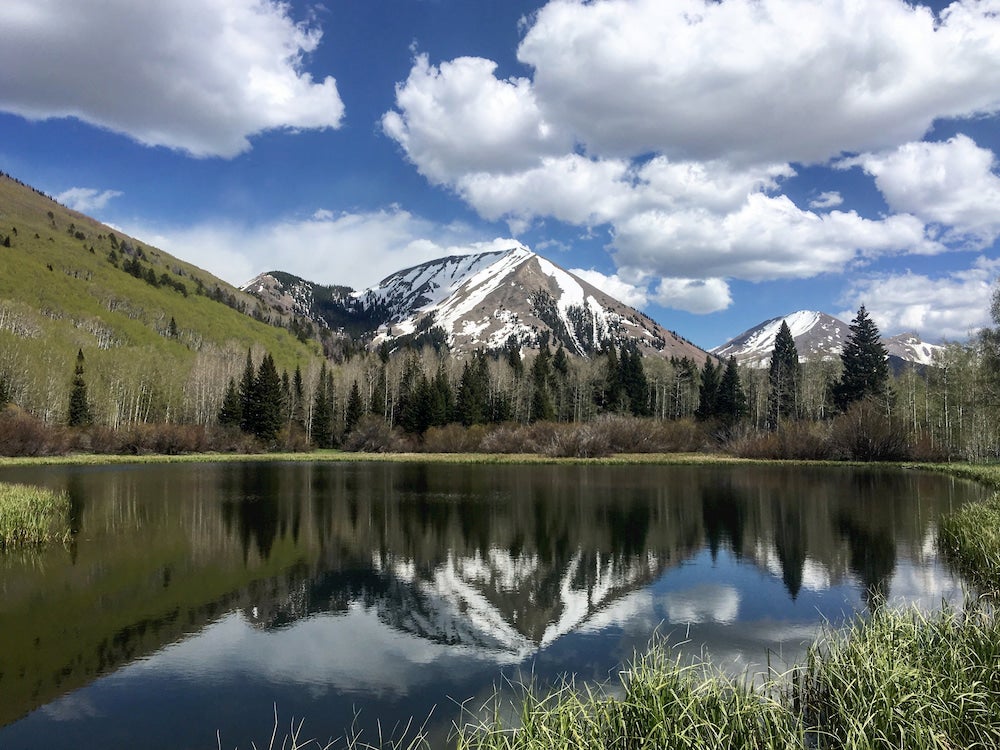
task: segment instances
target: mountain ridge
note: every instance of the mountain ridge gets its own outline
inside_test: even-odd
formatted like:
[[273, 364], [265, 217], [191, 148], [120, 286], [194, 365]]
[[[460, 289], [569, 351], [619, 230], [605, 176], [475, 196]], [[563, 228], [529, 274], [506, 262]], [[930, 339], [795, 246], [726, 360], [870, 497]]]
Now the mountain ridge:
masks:
[[[289, 284], [281, 281], [289, 276], [271, 272], [257, 276], [242, 288], [264, 299], [298, 299], [298, 312], [332, 328], [363, 330], [374, 346], [407, 341], [436, 329], [452, 351], [460, 354], [478, 348], [497, 350], [513, 344], [519, 348], [539, 348], [544, 337], [574, 354], [585, 356], [601, 351], [606, 345], [635, 345], [644, 356], [687, 357], [701, 362], [707, 351], [520, 244], [504, 251], [444, 257], [397, 271], [370, 288], [358, 291], [319, 285], [300, 278]], [[307, 299], [316, 297], [317, 290], [337, 290], [327, 310], [308, 306]]]
[[[721, 358], [736, 357], [738, 363], [759, 368], [767, 367], [774, 348], [775, 338], [783, 321], [788, 324], [801, 361], [833, 360], [839, 357], [850, 334], [849, 324], [833, 316], [819, 311], [800, 310], [795, 312], [763, 321], [710, 351]], [[924, 342], [914, 333], [908, 332], [889, 337], [881, 337], [893, 364], [898, 366], [907, 363], [925, 366], [932, 364], [935, 354], [944, 347]]]

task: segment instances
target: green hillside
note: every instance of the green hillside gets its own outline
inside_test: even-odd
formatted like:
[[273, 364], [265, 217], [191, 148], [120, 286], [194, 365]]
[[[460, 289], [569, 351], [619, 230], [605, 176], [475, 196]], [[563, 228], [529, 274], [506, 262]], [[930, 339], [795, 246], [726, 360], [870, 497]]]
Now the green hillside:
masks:
[[206, 272], [91, 219], [6, 176], [0, 175], [0, 374], [14, 403], [53, 424], [64, 420], [77, 350], [85, 355], [85, 376], [96, 422], [114, 426], [140, 421], [209, 422], [216, 415], [228, 378], [241, 374], [249, 346], [258, 362], [265, 351], [272, 354], [279, 370], [293, 371], [298, 364], [306, 375], [318, 369], [322, 355], [317, 341], [302, 342], [280, 325], [287, 321], [255, 299]]

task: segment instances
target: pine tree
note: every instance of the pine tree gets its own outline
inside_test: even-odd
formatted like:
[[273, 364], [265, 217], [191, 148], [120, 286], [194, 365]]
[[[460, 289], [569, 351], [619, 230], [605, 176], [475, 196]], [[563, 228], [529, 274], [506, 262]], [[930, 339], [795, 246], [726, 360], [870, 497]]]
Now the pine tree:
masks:
[[699, 389], [699, 405], [695, 413], [697, 419], [706, 420], [717, 416], [717, 402], [720, 383], [720, 376], [721, 364], [718, 369], [714, 364], [711, 356], [707, 356], [701, 374], [701, 383]]
[[219, 425], [226, 426], [239, 427], [242, 421], [242, 405], [238, 389], [234, 378], [230, 378], [218, 416]]
[[321, 366], [318, 382], [315, 388], [314, 395], [311, 438], [313, 443], [320, 448], [327, 448], [332, 446], [333, 440], [332, 422], [333, 410], [327, 383], [329, 376], [325, 361]]
[[69, 401], [67, 422], [69, 426], [84, 426], [92, 423], [92, 416], [88, 399], [86, 384], [83, 377], [84, 373], [84, 356], [81, 348], [77, 355]]
[[433, 395], [431, 383], [424, 372], [420, 372], [415, 382], [410, 389], [408, 394], [405, 411], [399, 423], [405, 431], [412, 434], [423, 434], [431, 424]]
[[610, 412], [618, 412], [623, 410], [624, 389], [621, 377], [621, 371], [617, 352], [613, 343], [608, 343], [606, 350], [605, 386], [603, 410]]
[[481, 350], [477, 350], [472, 353], [470, 360], [464, 364], [456, 402], [456, 417], [463, 425], [484, 424], [489, 420], [491, 413], [489, 398], [489, 382], [488, 365], [486, 355]]
[[549, 383], [551, 376], [551, 357], [546, 342], [545, 346], [540, 350], [533, 363], [531, 371], [533, 387], [530, 417], [530, 421], [551, 421], [555, 415], [555, 410], [553, 405]]
[[881, 342], [879, 330], [867, 313], [863, 304], [849, 327], [851, 332], [841, 355], [843, 369], [840, 380], [834, 387], [834, 399], [836, 407], [844, 412], [850, 404], [872, 397], [888, 401], [891, 397], [886, 349]]
[[775, 345], [769, 368], [768, 381], [767, 423], [770, 428], [776, 429], [784, 419], [797, 417], [801, 385], [802, 372], [796, 346], [787, 322], [783, 321], [775, 340]]
[[292, 400], [291, 409], [291, 421], [293, 425], [304, 431], [305, 425], [304, 385], [300, 367], [297, 364], [292, 382], [292, 387], [291, 396]]
[[364, 411], [358, 381], [354, 380], [350, 390], [346, 407], [345, 422], [345, 433], [350, 433], [357, 425]]
[[254, 389], [256, 377], [256, 373], [250, 349], [248, 349], [244, 371], [239, 386], [240, 410], [240, 427], [243, 432], [250, 433], [254, 432]]
[[744, 418], [747, 412], [747, 402], [740, 378], [738, 367], [735, 357], [731, 356], [728, 360], [719, 384], [715, 404], [715, 415], [728, 425], [732, 425]]
[[436, 426], [444, 426], [451, 421], [455, 406], [453, 390], [443, 360], [439, 364], [432, 386], [431, 425]]
[[278, 374], [272, 356], [267, 353], [262, 360], [255, 379], [253, 390], [253, 416], [251, 432], [266, 444], [273, 443], [285, 421], [284, 417], [282, 380]]
[[648, 402], [648, 383], [642, 363], [642, 358], [636, 345], [627, 346], [623, 344], [619, 358], [619, 380], [631, 414], [635, 416], [648, 416], [650, 412]]
[[523, 365], [520, 342], [512, 334], [508, 337], [504, 347], [504, 355], [513, 372], [514, 378], [519, 380], [523, 375]]

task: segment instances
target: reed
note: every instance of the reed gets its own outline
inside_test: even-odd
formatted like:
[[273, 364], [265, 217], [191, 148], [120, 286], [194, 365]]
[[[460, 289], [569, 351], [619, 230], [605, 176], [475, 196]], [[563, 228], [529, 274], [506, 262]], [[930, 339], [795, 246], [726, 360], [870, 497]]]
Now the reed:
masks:
[[41, 545], [54, 541], [67, 541], [70, 533], [68, 519], [70, 505], [68, 495], [42, 488], [16, 484], [0, 484], [0, 551]]
[[942, 520], [939, 529], [938, 543], [945, 555], [956, 565], [963, 577], [977, 588], [980, 593], [994, 597], [1000, 596], [1000, 495], [996, 495], [986, 502], [965, 505]]
[[623, 694], [616, 698], [601, 690], [579, 689], [567, 684], [545, 697], [526, 689], [516, 721], [505, 720], [497, 707], [485, 721], [469, 722], [458, 731], [457, 747], [463, 750], [551, 750], [728, 747], [760, 750], [821, 748], [906, 748], [910, 750], [1000, 747], [1000, 623], [991, 608], [977, 607], [961, 612], [947, 610], [927, 616], [916, 611], [879, 610], [870, 620], [860, 620], [844, 630], [831, 630], [811, 647], [804, 664], [755, 686], [750, 679], [727, 677], [700, 663], [682, 664], [662, 645], [655, 645], [622, 673]]
[[844, 631], [832, 631], [810, 649], [804, 665], [793, 671], [785, 703], [800, 716], [811, 746], [823, 748], [1000, 748], [1000, 623], [992, 607], [973, 604], [962, 613], [948, 609], [932, 614], [880, 610], [869, 620]]

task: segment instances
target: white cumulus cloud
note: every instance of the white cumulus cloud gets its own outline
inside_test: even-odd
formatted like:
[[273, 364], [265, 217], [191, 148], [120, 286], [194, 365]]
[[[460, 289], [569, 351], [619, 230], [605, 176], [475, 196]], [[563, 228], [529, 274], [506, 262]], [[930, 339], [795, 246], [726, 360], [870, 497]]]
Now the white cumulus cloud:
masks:
[[970, 334], [991, 323], [990, 318], [991, 295], [1000, 271], [1000, 260], [981, 257], [969, 268], [935, 277], [912, 273], [875, 275], [855, 280], [840, 301], [850, 308], [839, 315], [849, 320], [861, 304], [866, 304], [868, 310], [884, 335], [914, 330], [926, 341], [963, 340]]
[[[899, 144], [918, 142], [937, 119], [991, 115], [1000, 111], [1000, 0], [960, 0], [939, 13], [898, 0], [675, 0], [551, 0], [526, 21], [517, 59], [529, 68], [529, 76], [499, 79], [494, 61], [468, 57], [432, 65], [426, 54], [416, 57], [409, 77], [397, 85], [395, 108], [383, 115], [383, 129], [430, 181], [449, 187], [485, 219], [506, 221], [515, 234], [549, 218], [580, 227], [609, 226], [617, 278], [629, 283], [657, 278], [680, 301], [687, 290], [698, 299], [682, 309], [721, 310], [730, 303], [727, 279], [776, 280], [855, 270], [883, 256], [940, 253], [969, 245], [955, 241], [974, 234], [981, 246], [1000, 233], [982, 207], [995, 204], [991, 155], [959, 137], [944, 156], [928, 149], [916, 160], [927, 166], [947, 160], [948, 178], [909, 200], [892, 191], [907, 180]], [[855, 161], [877, 180], [893, 211], [883, 217], [841, 209], [845, 198], [837, 191], [820, 192], [801, 206], [784, 193], [784, 184], [798, 175], [793, 164], [829, 166], [847, 152], [864, 154]], [[964, 177], [979, 190], [953, 191], [947, 201], [942, 194]]]
[[533, 86], [543, 116], [566, 127], [594, 153], [621, 155], [661, 152], [673, 158], [729, 159], [751, 164], [764, 161], [823, 162], [840, 154], [878, 149], [921, 138], [936, 118], [966, 116], [1000, 110], [1000, 16], [996, 0], [959, 0], [936, 17], [928, 7], [895, 0], [671, 0], [554, 0], [538, 11], [517, 52], [520, 60], [534, 69]]
[[436, 183], [447, 183], [464, 174], [482, 171], [501, 172], [529, 165], [539, 156], [560, 152], [572, 144], [541, 116], [530, 81], [523, 78], [499, 80], [494, 76], [496, 63], [482, 58], [462, 57], [433, 67], [425, 55], [418, 55], [407, 80], [396, 87], [397, 109], [386, 113], [382, 121], [384, 131], [402, 145], [410, 159], [427, 178]]
[[840, 193], [836, 191], [828, 191], [821, 193], [815, 198], [810, 201], [809, 205], [811, 208], [818, 209], [832, 208], [842, 205], [843, 199]]
[[702, 279], [680, 278], [662, 278], [656, 289], [654, 300], [663, 307], [681, 310], [697, 314], [705, 314], [726, 309], [732, 302], [729, 286], [724, 280], [715, 278]]
[[842, 162], [844, 167], [857, 165], [873, 176], [877, 186], [892, 209], [911, 213], [927, 221], [953, 227], [954, 232], [967, 236], [969, 241], [980, 246], [991, 244], [1000, 234], [1000, 177], [997, 173], [997, 159], [991, 150], [979, 147], [969, 136], [961, 134], [944, 142], [910, 142], [884, 153], [864, 155]]
[[321, 30], [290, 18], [290, 5], [276, 0], [174, 0], [164, 3], [106, 0], [96, 3], [73, 0], [6, 0], [0, 4], [0, 25], [5, 35], [0, 50], [0, 109], [31, 119], [75, 117], [98, 126], [126, 134], [143, 144], [173, 148], [197, 156], [232, 157], [250, 148], [249, 137], [272, 129], [338, 128], [345, 109], [332, 76], [316, 82], [304, 68], [305, 57], [320, 45]]
[[102, 190], [91, 188], [73, 187], [55, 196], [56, 201], [72, 209], [83, 213], [87, 213], [105, 208], [109, 201], [122, 195], [122, 191], [110, 190]]
[[510, 249], [521, 244], [507, 237], [481, 242], [474, 231], [462, 225], [441, 226], [397, 207], [364, 213], [336, 213], [321, 209], [307, 218], [290, 218], [257, 225], [203, 224], [190, 227], [126, 227], [127, 231], [178, 257], [197, 258], [198, 265], [232, 284], [241, 285], [260, 272], [282, 270], [322, 284], [343, 284], [359, 289], [373, 285], [385, 277], [401, 269], [445, 256]]
[[638, 309], [645, 307], [648, 301], [648, 294], [645, 288], [630, 283], [620, 278], [617, 274], [607, 275], [593, 269], [587, 269], [573, 268], [570, 272], [619, 301]]

